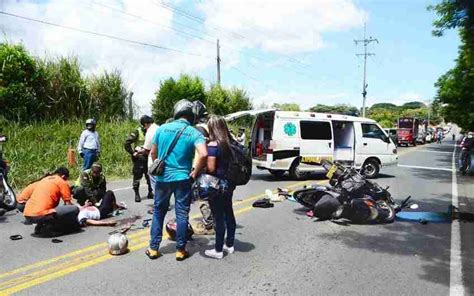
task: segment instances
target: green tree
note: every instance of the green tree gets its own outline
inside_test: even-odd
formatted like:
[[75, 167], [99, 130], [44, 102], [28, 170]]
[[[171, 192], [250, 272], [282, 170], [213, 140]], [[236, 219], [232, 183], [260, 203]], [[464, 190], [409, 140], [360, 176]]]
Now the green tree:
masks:
[[437, 88], [437, 96], [435, 101], [443, 105], [443, 114], [448, 121], [455, 122], [464, 129], [470, 130], [474, 130], [474, 1], [468, 0], [461, 0], [453, 1], [443, 0], [442, 2], [429, 8], [437, 13], [438, 17], [433, 23], [434, 26], [433, 35], [438, 36], [442, 36], [444, 31], [448, 29], [459, 29], [461, 40], [458, 57], [454, 68], [450, 70], [439, 78], [435, 85]]
[[40, 71], [36, 59], [32, 58], [22, 45], [12, 45], [5, 43], [0, 43], [0, 63], [1, 67], [0, 78], [0, 104], [1, 116], [8, 120], [13, 120], [17, 121], [22, 120], [37, 119], [37, 112], [42, 103], [37, 100], [37, 92], [41, 87]]
[[281, 110], [282, 111], [301, 111], [300, 105], [295, 103], [285, 103], [281, 104], [275, 103], [272, 106], [272, 108]]
[[399, 107], [394, 104], [390, 103], [376, 103], [370, 107], [370, 110], [381, 109], [386, 109], [393, 110], [398, 108]]
[[152, 102], [152, 113], [156, 121], [160, 123], [164, 122], [173, 116], [173, 107], [176, 102], [182, 99], [186, 99], [192, 101], [199, 100], [206, 104], [206, 95], [204, 87], [204, 84], [200, 78], [187, 75], [181, 75], [177, 81], [170, 77], [170, 78], [160, 82], [160, 88], [155, 93], [155, 98]]
[[321, 104], [317, 104], [316, 106], [310, 108], [309, 111], [313, 112], [326, 113], [341, 114], [355, 116], [359, 116], [360, 112], [359, 111], [356, 107], [349, 105], [345, 104], [341, 104], [333, 105], [333, 106]]
[[428, 107], [422, 102], [415, 101], [411, 102], [408, 102], [402, 105], [402, 109], [415, 109], [424, 108]]
[[125, 119], [127, 112], [127, 100], [130, 94], [126, 89], [124, 82], [118, 69], [111, 72], [104, 72], [100, 75], [91, 77], [88, 82], [88, 86], [90, 95], [90, 99], [88, 109], [88, 113], [92, 116], [99, 118], [104, 118], [109, 119], [113, 118], [120, 119]]

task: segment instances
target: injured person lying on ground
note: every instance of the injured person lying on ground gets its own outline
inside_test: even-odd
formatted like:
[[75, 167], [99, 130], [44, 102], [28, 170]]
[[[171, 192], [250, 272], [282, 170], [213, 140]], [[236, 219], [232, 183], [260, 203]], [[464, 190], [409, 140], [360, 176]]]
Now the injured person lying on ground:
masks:
[[122, 209], [126, 209], [125, 203], [117, 203], [114, 193], [111, 191], [107, 191], [102, 200], [99, 206], [95, 206], [93, 203], [88, 200], [86, 201], [84, 206], [79, 207], [80, 210], [77, 217], [77, 221], [81, 227], [92, 226], [115, 226], [118, 222], [108, 220], [106, 221], [102, 220], [109, 217], [115, 210]]

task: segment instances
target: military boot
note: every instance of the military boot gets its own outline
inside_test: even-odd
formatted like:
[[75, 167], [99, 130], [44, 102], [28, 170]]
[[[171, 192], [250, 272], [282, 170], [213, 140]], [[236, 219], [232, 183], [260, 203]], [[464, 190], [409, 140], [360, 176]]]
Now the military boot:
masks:
[[135, 196], [135, 202], [141, 202], [141, 198], [139, 192], [139, 188], [134, 188]]

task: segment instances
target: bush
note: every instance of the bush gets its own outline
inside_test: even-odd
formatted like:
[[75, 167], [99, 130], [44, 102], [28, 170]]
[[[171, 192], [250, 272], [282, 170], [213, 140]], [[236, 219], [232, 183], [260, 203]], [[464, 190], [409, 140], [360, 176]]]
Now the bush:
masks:
[[[5, 134], [10, 138], [3, 148], [6, 158], [10, 161], [11, 167], [9, 177], [13, 187], [20, 188], [41, 176], [46, 172], [54, 170], [58, 166], [68, 166], [67, 159], [67, 150], [69, 145], [76, 148], [80, 134], [84, 127], [84, 121], [76, 121], [67, 123], [59, 121], [29, 125], [21, 125], [17, 123], [3, 123], [0, 132]], [[113, 177], [128, 178], [131, 174], [131, 163], [129, 155], [123, 148], [123, 142], [131, 131], [138, 126], [138, 122], [125, 122], [119, 121], [105, 122], [99, 121], [97, 127], [100, 137], [102, 152], [99, 162], [103, 165], [105, 174], [109, 179]], [[77, 178], [81, 168], [81, 163], [77, 155], [79, 167], [71, 168], [71, 181]]]

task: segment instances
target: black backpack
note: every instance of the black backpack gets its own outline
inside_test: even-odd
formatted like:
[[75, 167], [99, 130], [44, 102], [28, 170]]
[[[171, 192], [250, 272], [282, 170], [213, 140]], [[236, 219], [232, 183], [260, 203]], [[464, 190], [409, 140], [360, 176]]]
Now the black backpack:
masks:
[[249, 182], [252, 172], [252, 160], [249, 153], [248, 149], [241, 145], [235, 141], [231, 141], [230, 145], [231, 151], [231, 155], [228, 167], [226, 174], [227, 179], [234, 185], [237, 186], [245, 185]]

